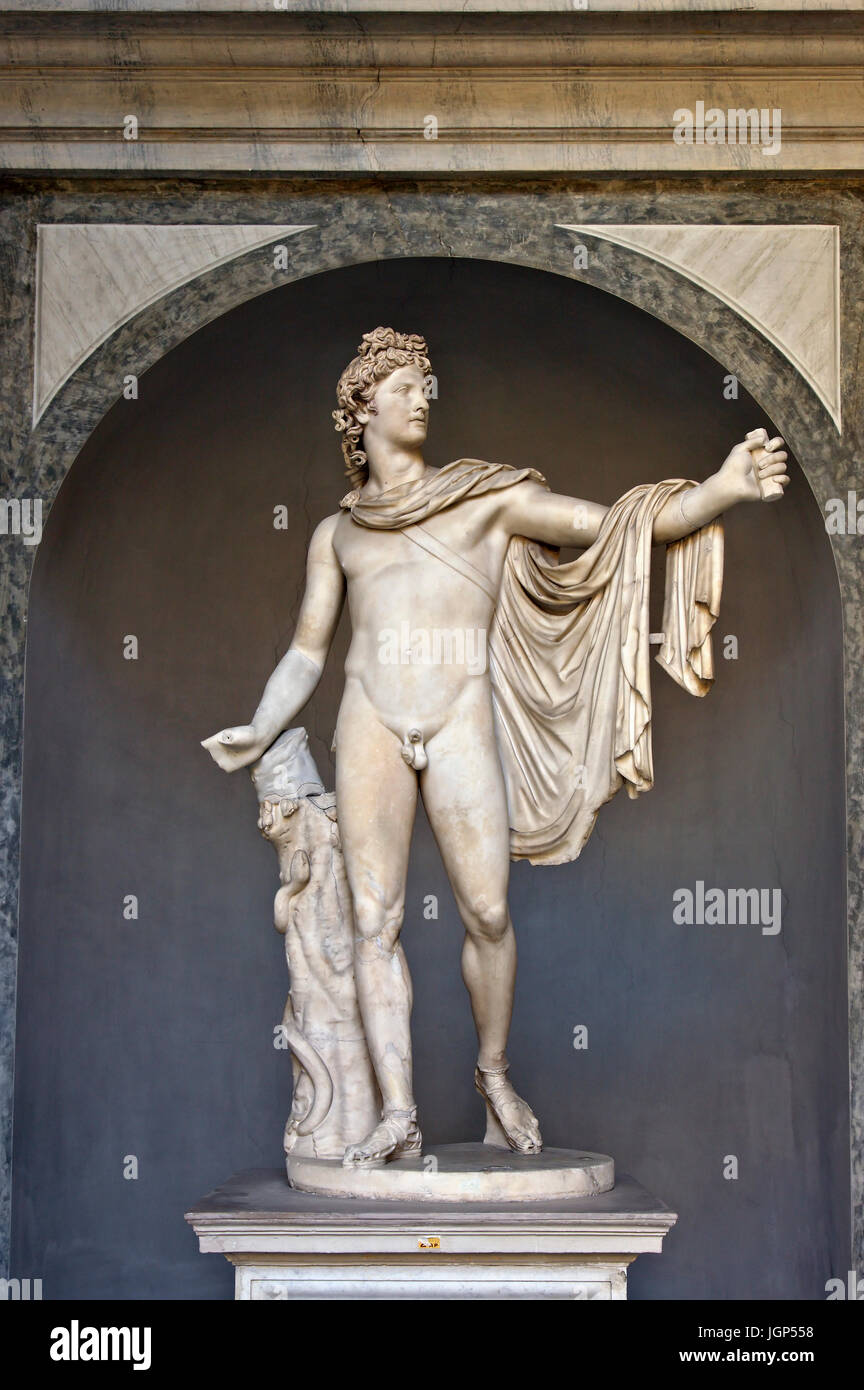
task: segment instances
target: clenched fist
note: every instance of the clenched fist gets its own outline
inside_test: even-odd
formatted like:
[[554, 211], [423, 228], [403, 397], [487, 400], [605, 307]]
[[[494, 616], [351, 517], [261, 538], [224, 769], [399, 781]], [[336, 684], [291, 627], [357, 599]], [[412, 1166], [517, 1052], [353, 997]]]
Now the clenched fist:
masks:
[[743, 441], [733, 447], [718, 473], [741, 501], [773, 501], [781, 499], [790, 480], [786, 471], [788, 455], [782, 437], [769, 438], [764, 427], [750, 432]]

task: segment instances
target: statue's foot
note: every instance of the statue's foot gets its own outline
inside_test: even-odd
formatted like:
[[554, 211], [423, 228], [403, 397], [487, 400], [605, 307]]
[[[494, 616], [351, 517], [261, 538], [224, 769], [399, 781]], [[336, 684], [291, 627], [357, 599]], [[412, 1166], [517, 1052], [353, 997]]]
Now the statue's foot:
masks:
[[344, 1167], [376, 1167], [399, 1158], [420, 1156], [422, 1149], [422, 1139], [420, 1130], [417, 1124], [416, 1109], [408, 1110], [392, 1110], [385, 1112], [380, 1123], [360, 1144], [349, 1146], [346, 1150], [342, 1161]]
[[507, 1146], [518, 1153], [535, 1154], [542, 1150], [542, 1140], [538, 1122], [528, 1104], [520, 1098], [506, 1076], [507, 1066], [493, 1070], [483, 1070], [478, 1066], [475, 1071], [475, 1087], [487, 1103], [487, 1132], [484, 1142], [500, 1147]]

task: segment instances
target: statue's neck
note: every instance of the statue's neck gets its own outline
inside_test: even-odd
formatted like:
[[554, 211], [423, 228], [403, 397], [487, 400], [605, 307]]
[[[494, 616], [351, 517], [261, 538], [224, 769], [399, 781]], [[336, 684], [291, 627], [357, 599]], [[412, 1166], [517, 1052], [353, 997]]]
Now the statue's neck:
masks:
[[370, 499], [382, 493], [403, 485], [421, 481], [435, 470], [425, 464], [422, 454], [396, 454], [380, 461], [372, 457], [368, 458], [369, 478], [363, 488], [363, 498]]

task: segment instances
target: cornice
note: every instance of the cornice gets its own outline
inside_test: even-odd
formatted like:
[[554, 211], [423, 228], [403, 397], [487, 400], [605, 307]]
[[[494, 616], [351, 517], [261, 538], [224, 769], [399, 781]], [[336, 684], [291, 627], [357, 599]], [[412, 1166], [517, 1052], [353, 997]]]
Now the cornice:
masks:
[[[864, 13], [706, 14], [426, 15], [261, 13], [251, 14], [13, 14], [5, 19], [0, 36], [0, 167], [21, 172], [438, 174], [703, 171], [795, 172], [854, 171], [864, 166]], [[674, 143], [675, 111], [697, 109], [753, 109], [782, 113], [782, 148], [769, 155], [756, 144]], [[129, 139], [128, 116], [138, 123]]]

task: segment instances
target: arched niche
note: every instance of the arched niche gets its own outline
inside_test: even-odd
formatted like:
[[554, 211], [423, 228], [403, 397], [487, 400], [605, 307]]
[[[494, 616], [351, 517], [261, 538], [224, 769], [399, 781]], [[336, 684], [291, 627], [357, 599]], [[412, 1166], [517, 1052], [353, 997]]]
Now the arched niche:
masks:
[[[184, 1200], [239, 1166], [275, 1166], [287, 1095], [286, 1058], [271, 1046], [286, 981], [275, 935], [267, 931], [273, 880], [269, 849], [255, 838], [251, 790], [219, 776], [196, 741], [228, 720], [243, 717], [291, 632], [309, 530], [343, 492], [338, 444], [328, 417], [335, 377], [363, 329], [391, 319], [429, 335], [439, 387], [429, 457], [484, 456], [542, 467], [556, 489], [610, 500], [640, 478], [706, 474], [759, 411], [753, 400], [724, 401], [722, 368], [654, 316], [586, 284], [485, 258], [393, 258], [308, 273], [266, 295], [267, 284], [238, 289], [242, 263], [221, 268], [195, 334], [178, 289], [168, 352], [169, 306], [152, 306], [81, 368], [52, 408], [67, 413], [74, 395], [100, 409], [137, 333], [139, 361], [154, 357], [135, 402], [117, 401], [80, 450], [47, 522], [31, 588], [22, 870], [15, 1263], [41, 1269], [80, 1296], [105, 1276], [162, 1289], [168, 1264], [184, 1288], [217, 1293], [221, 1274], [203, 1268], [172, 1223]], [[706, 702], [691, 701], [659, 673], [655, 682], [657, 786], [647, 799], [607, 806], [582, 860], [550, 871], [517, 866], [512, 891], [522, 953], [512, 1056], [553, 1141], [611, 1150], [622, 1165], [688, 1213], [672, 1252], [633, 1285], [646, 1296], [730, 1296], [732, 1271], [753, 1270], [752, 1298], [775, 1291], [781, 1266], [788, 1296], [816, 1296], [813, 1242], [840, 1256], [848, 1231], [848, 1117], [844, 1017], [846, 991], [841, 603], [831, 549], [816, 499], [800, 485], [780, 508], [752, 508], [730, 518], [727, 587], [718, 635], [738, 638], [738, 660], [719, 660], [718, 686]], [[406, 943], [415, 973], [418, 1087], [432, 1140], [456, 1139], [481, 1121], [470, 1086], [470, 1019], [458, 976], [459, 928], [433, 845], [420, 825], [410, 881]], [[781, 886], [787, 923], [778, 934], [672, 923], [672, 892], [702, 879], [723, 886]], [[306, 720], [323, 770], [341, 678], [335, 661]], [[153, 1186], [121, 1182], [123, 1155], [139, 1153]], [[723, 1182], [722, 1161], [738, 1145], [746, 1159], [738, 1185]], [[289, 504], [289, 530], [273, 530], [272, 506]], [[573, 1027], [589, 1026], [588, 1052], [572, 1049]], [[779, 392], [776, 427], [798, 418]], [[122, 641], [139, 637], [139, 660], [123, 661]], [[139, 897], [138, 921], [122, 918], [127, 894]], [[432, 894], [440, 916], [426, 921], [417, 905]]]

